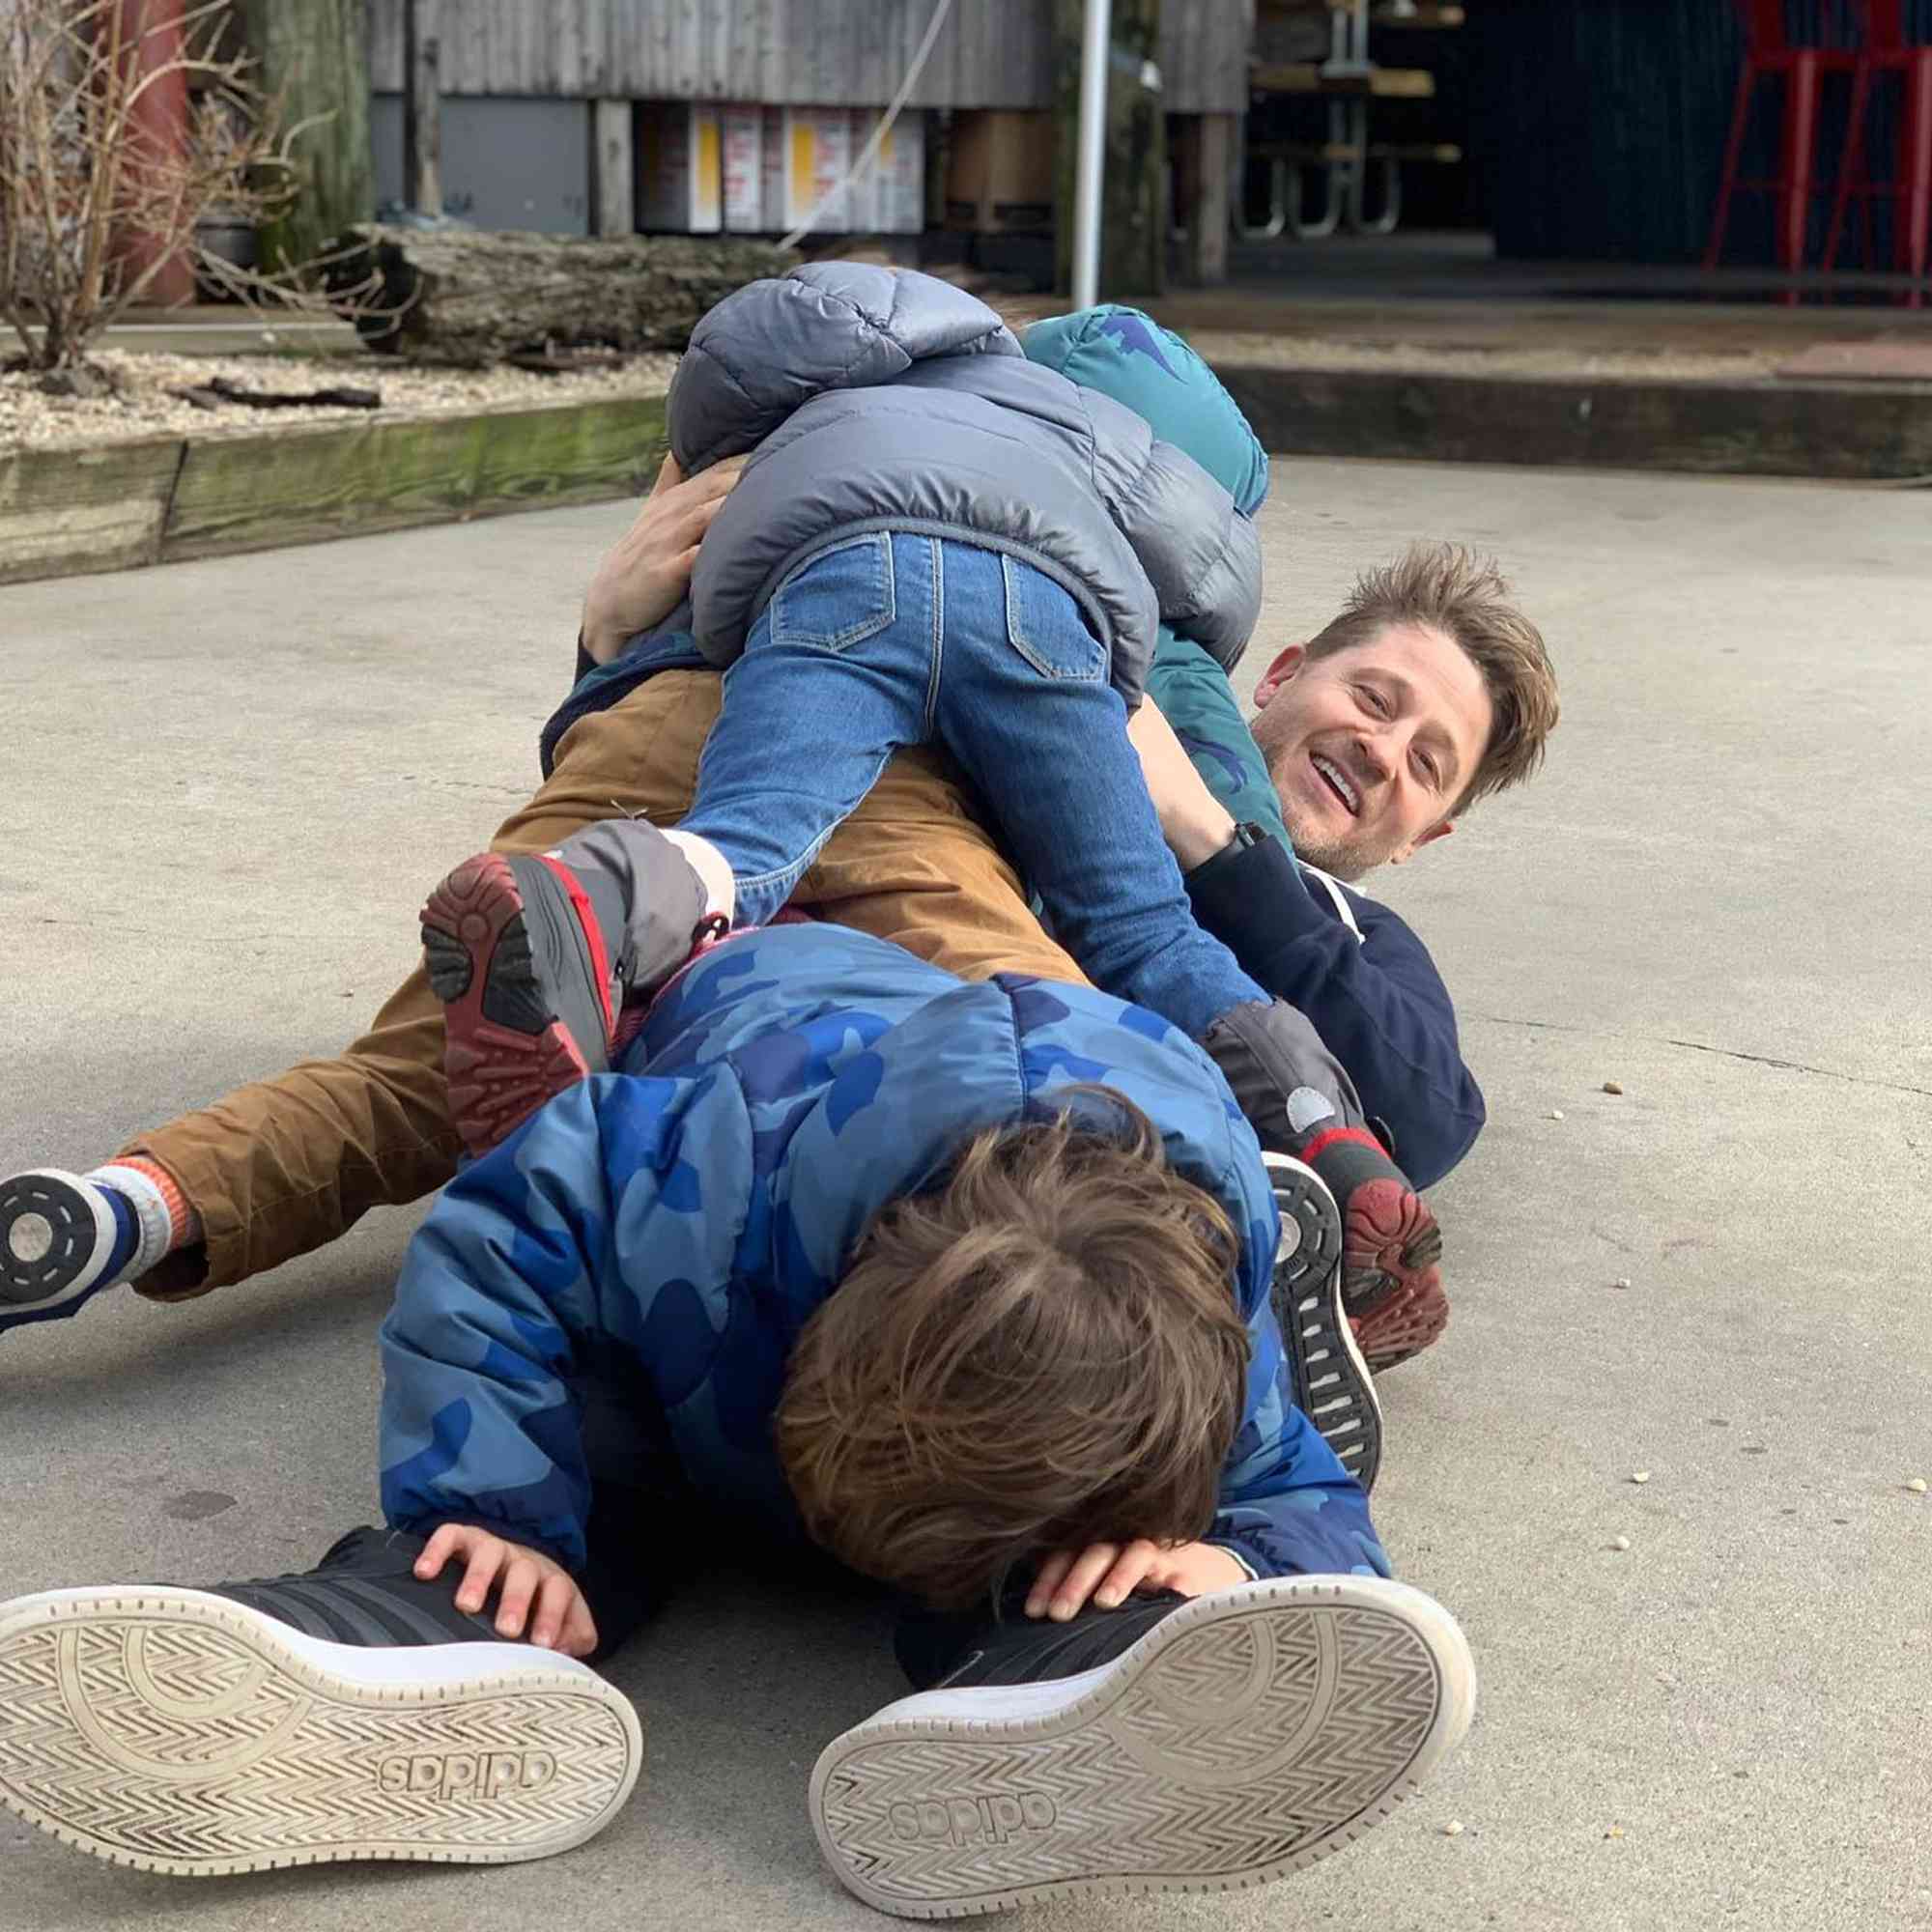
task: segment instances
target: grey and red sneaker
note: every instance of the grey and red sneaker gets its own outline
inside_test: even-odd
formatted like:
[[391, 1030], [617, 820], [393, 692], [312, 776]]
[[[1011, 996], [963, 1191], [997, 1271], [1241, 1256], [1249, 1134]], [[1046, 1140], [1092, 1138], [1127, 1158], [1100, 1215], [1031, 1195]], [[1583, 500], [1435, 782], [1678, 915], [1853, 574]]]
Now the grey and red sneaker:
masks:
[[1439, 1270], [1443, 1240], [1434, 1214], [1371, 1128], [1330, 1122], [1321, 1122], [1289, 1150], [1294, 1157], [1320, 1175], [1340, 1208], [1341, 1223], [1342, 1303], [1361, 1351], [1372, 1371], [1382, 1374], [1435, 1342], [1447, 1325], [1449, 1311]]
[[433, 989], [445, 1006], [445, 1065], [453, 1122], [470, 1154], [485, 1153], [551, 1097], [591, 1073], [605, 1071], [622, 1000], [623, 981], [585, 887], [559, 859], [484, 853], [454, 868], [433, 892], [420, 917], [425, 962]]
[[144, 1584], [50, 1591], [0, 1605], [0, 1804], [60, 1840], [113, 1863], [182, 1876], [221, 1876], [292, 1865], [367, 1859], [498, 1864], [549, 1856], [583, 1842], [615, 1817], [635, 1785], [642, 1760], [642, 1734], [630, 1701], [586, 1665], [557, 1653], [497, 1639], [486, 1621], [455, 1610], [452, 1585], [414, 1577], [419, 1540], [363, 1528], [339, 1541], [314, 1572], [206, 1590]]
[[420, 918], [425, 963], [433, 990], [445, 1005], [445, 1063], [452, 1117], [468, 1151], [478, 1156], [497, 1145], [543, 1103], [588, 1075], [609, 1070], [626, 1002], [653, 993], [707, 934], [729, 921], [707, 915], [708, 890], [678, 845], [648, 822], [624, 820], [596, 825], [545, 856], [482, 853], [454, 868], [432, 893]]
[[[1387, 1141], [1367, 1124], [1349, 1077], [1302, 1013], [1279, 999], [1241, 1002], [1225, 1012], [1200, 1038], [1265, 1151], [1286, 1156], [1319, 1177], [1338, 1213], [1343, 1306], [1371, 1368], [1379, 1373], [1430, 1344], [1447, 1323], [1447, 1309], [1437, 1266], [1442, 1241], [1433, 1214], [1392, 1157]], [[1330, 1250], [1306, 1247], [1310, 1225], [1295, 1267], [1312, 1274], [1331, 1258]]]

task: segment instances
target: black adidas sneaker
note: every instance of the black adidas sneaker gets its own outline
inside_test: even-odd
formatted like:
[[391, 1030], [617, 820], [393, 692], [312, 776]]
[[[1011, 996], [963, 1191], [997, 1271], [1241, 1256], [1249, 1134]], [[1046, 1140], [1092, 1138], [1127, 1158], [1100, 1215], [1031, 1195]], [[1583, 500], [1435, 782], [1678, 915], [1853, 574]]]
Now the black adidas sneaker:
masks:
[[900, 1699], [838, 1738], [820, 1755], [809, 1788], [812, 1820], [825, 1859], [844, 1885], [867, 1904], [898, 1916], [935, 1919], [985, 1913], [1058, 1896], [1226, 1891], [1268, 1883], [1347, 1846], [1412, 1793], [1463, 1738], [1473, 1711], [1476, 1680], [1466, 1642], [1451, 1615], [1420, 1591], [1378, 1577], [1295, 1577], [1243, 1584], [1134, 1619], [1152, 1628], [1096, 1668], [1042, 1682], [952, 1685]]
[[1277, 1206], [1281, 1232], [1270, 1295], [1292, 1372], [1294, 1401], [1366, 1493], [1375, 1484], [1382, 1450], [1381, 1413], [1369, 1365], [1358, 1348], [1344, 1305], [1343, 1221], [1332, 1192], [1315, 1169], [1290, 1155], [1263, 1151]]
[[584, 1664], [558, 1654], [498, 1639], [487, 1620], [455, 1609], [452, 1585], [414, 1577], [421, 1540], [364, 1528], [338, 1541], [314, 1572], [199, 1590], [143, 1584], [51, 1591], [0, 1604], [0, 1803], [34, 1826], [107, 1861], [176, 1875], [210, 1876], [359, 1859], [494, 1863], [538, 1859], [581, 1844], [609, 1823], [632, 1792], [642, 1762], [641, 1731], [630, 1701]]

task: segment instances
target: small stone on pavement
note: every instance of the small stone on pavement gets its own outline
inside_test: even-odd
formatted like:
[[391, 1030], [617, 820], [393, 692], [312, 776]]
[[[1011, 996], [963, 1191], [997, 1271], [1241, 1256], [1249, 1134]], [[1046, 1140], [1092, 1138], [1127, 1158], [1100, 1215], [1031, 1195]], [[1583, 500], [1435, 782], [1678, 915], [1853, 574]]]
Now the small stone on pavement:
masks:
[[1621, 1095], [1624, 1091], [1619, 1083], [1613, 1080], [1606, 1080], [1603, 1085], [1602, 1091], [1606, 1094]]
[[1905, 1487], [1908, 1492], [1918, 1494], [1927, 1493], [1928, 1486], [1926, 1478], [1915, 1476], [1906, 1481]]
[[1612, 1550], [1621, 1551], [1628, 1551], [1631, 1547], [1631, 1541], [1628, 1536], [1620, 1535], [1611, 1540], [1609, 1547]]
[[1462, 1834], [1465, 1828], [1461, 1820], [1449, 1820], [1440, 1827], [1440, 1834], [1446, 1836], [1453, 1836]]

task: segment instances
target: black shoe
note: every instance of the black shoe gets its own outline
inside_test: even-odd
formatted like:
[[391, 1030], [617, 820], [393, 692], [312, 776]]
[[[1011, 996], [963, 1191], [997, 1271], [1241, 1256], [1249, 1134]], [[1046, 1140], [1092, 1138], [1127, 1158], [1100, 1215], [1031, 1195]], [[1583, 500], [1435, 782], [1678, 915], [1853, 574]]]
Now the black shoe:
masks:
[[1263, 1156], [1276, 1200], [1281, 1230], [1271, 1297], [1291, 1369], [1294, 1401], [1366, 1493], [1374, 1488], [1382, 1448], [1381, 1415], [1371, 1371], [1357, 1346], [1343, 1303], [1342, 1221], [1332, 1193], [1314, 1168], [1291, 1156], [1264, 1151]]
[[983, 1606], [968, 1611], [938, 1611], [915, 1603], [903, 1606], [895, 1631], [895, 1654], [909, 1682], [921, 1690], [1024, 1684], [1072, 1676], [1113, 1661], [1173, 1610], [1190, 1600], [1170, 1590], [1130, 1596], [1117, 1607], [1102, 1607], [1090, 1601], [1069, 1619], [1031, 1618], [1023, 1612], [1031, 1582], [1009, 1588], [993, 1614]]
[[448, 1576], [425, 1581], [415, 1577], [413, 1565], [425, 1547], [424, 1538], [364, 1525], [340, 1537], [311, 1572], [210, 1586], [210, 1594], [225, 1597], [326, 1641], [372, 1648], [419, 1646], [464, 1642], [500, 1642], [489, 1615], [459, 1610]]
[[14, 1173], [0, 1179], [0, 1329], [74, 1314], [94, 1293], [132, 1278], [157, 1260], [165, 1241], [155, 1241], [131, 1201], [87, 1177], [50, 1168]]
[[1474, 1706], [1474, 1674], [1465, 1639], [1445, 1609], [1406, 1584], [1354, 1577], [1298, 1577], [1244, 1584], [1175, 1606], [1150, 1605], [1151, 1627], [1118, 1651], [1098, 1617], [1088, 1641], [1113, 1653], [1097, 1666], [1043, 1682], [948, 1685], [890, 1705], [827, 1747], [813, 1772], [809, 1799], [826, 1861], [848, 1889], [873, 1907], [904, 1917], [952, 1918], [1058, 1896], [1231, 1890], [1270, 1881], [1342, 1848], [1392, 1810], [1462, 1739]]
[[309, 1574], [202, 1589], [138, 1585], [47, 1592], [0, 1605], [0, 1803], [32, 1824], [99, 1858], [150, 1870], [195, 1877], [358, 1859], [496, 1863], [541, 1858], [583, 1842], [613, 1818], [635, 1785], [642, 1758], [641, 1731], [628, 1699], [583, 1664], [553, 1652], [497, 1640], [485, 1621], [455, 1610], [450, 1583], [421, 1583], [412, 1573], [420, 1541], [365, 1528], [342, 1539]]

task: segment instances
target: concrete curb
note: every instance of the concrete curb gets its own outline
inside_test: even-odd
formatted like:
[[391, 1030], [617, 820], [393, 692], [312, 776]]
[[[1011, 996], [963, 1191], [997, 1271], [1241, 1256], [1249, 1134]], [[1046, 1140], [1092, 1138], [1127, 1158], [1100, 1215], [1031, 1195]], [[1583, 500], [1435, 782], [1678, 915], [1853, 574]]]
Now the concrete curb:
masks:
[[[0, 583], [220, 554], [638, 493], [650, 481], [663, 446], [664, 398], [644, 397], [478, 415], [302, 426], [256, 435], [152, 439], [79, 450], [21, 450], [0, 456]], [[1229, 360], [1212, 363], [1270, 451], [1293, 455], [1368, 457], [1893, 482], [1932, 478], [1932, 384], [1609, 382], [1412, 372], [1322, 370]]]
[[1932, 479], [1932, 384], [1623, 381], [1299, 368], [1209, 359], [1215, 372], [1243, 409], [1265, 449], [1304, 456], [1380, 458], [1871, 481]]
[[270, 433], [192, 438], [160, 437], [84, 449], [14, 451], [0, 456], [0, 583], [237, 553], [536, 507], [553, 507], [638, 492], [650, 481], [662, 454], [665, 403], [661, 395], [477, 415], [300, 425]]

